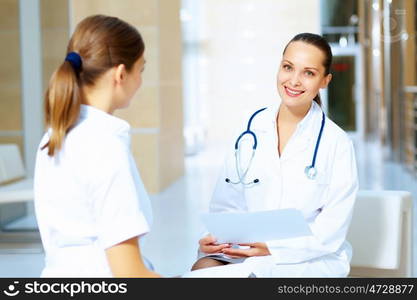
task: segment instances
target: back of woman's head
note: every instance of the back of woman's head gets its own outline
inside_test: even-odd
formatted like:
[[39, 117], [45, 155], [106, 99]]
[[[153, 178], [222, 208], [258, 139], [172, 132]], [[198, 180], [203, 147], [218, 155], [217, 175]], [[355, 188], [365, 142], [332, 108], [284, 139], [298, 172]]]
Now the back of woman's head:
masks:
[[[332, 53], [330, 45], [324, 37], [320, 35], [312, 33], [300, 33], [293, 37], [286, 46], [283, 52], [284, 55], [288, 46], [293, 42], [300, 41], [314, 46], [322, 51], [324, 58], [323, 65], [325, 69], [324, 76], [329, 75], [332, 62]], [[320, 106], [322, 104], [319, 93], [314, 99]]]
[[79, 117], [80, 107], [83, 97], [82, 88], [86, 86], [93, 86], [96, 82], [105, 72], [113, 67], [123, 64], [128, 72], [132, 71], [133, 64], [144, 54], [144, 44], [141, 36], [137, 30], [127, 23], [115, 17], [100, 15], [94, 15], [82, 20], [77, 26], [69, 42], [67, 49], [67, 55], [64, 61], [52, 76], [45, 97], [45, 113], [46, 123], [52, 130], [48, 143], [42, 147], [48, 147], [48, 155], [53, 156], [61, 148], [67, 133], [72, 129]]

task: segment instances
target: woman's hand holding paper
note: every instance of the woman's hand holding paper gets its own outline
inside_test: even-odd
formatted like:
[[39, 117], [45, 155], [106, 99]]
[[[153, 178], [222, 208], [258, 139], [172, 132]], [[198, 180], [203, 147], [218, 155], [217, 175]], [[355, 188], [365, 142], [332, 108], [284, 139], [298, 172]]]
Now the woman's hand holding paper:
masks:
[[217, 240], [215, 237], [210, 234], [206, 236], [199, 240], [200, 247], [200, 251], [207, 254], [217, 253], [222, 252], [222, 250], [230, 247], [231, 245], [227, 243], [221, 244], [216, 244]]
[[270, 255], [269, 249], [265, 243], [261, 243], [259, 242], [257, 243], [243, 243], [238, 245], [241, 246], [245, 246], [249, 247], [248, 249], [228, 248], [224, 248], [220, 251], [223, 253], [234, 257], [246, 257], [259, 256], [263, 256]]

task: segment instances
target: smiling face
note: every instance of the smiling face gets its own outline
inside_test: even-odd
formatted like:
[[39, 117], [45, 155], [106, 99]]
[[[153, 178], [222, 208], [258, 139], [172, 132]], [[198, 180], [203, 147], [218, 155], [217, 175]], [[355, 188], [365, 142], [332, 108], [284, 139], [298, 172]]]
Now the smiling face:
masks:
[[290, 43], [285, 50], [281, 64], [278, 72], [277, 81], [278, 92], [282, 100], [282, 104], [286, 105], [289, 108], [293, 108], [308, 111], [314, 98], [315, 98], [321, 88], [326, 88], [331, 79], [331, 74], [325, 74], [325, 67], [323, 63], [325, 60], [325, 54], [320, 49], [313, 45], [300, 41], [296, 41]]

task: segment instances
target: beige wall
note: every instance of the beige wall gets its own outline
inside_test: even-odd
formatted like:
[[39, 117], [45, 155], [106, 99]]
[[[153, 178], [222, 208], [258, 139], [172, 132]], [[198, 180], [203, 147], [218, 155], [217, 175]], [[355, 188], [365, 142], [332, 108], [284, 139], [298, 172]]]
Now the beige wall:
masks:
[[[0, 0], [0, 40], [2, 41], [0, 51], [0, 143], [15, 143], [19, 145], [23, 157], [22, 107], [21, 61], [20, 40], [19, 5], [19, 1], [15, 0]], [[68, 22], [68, 0], [40, 0], [42, 48], [43, 61], [42, 61], [44, 89], [53, 71], [64, 58], [66, 44], [67, 44], [69, 31]]]
[[165, 171], [160, 173], [160, 179], [162, 183], [170, 183], [183, 174], [184, 170], [183, 116], [182, 81], [182, 39], [181, 35], [180, 12], [181, 0], [160, 0], [159, 2], [159, 54], [159, 80], [160, 103], [159, 107], [160, 125], [160, 131], [159, 142], [161, 146], [160, 151], [160, 169]]
[[0, 3], [0, 38], [1, 42], [0, 53], [0, 137], [0, 143], [16, 143], [20, 145], [22, 151], [23, 136], [22, 129], [21, 98], [21, 76], [20, 61], [19, 6], [19, 1], [13, 0], [2, 0]]
[[41, 25], [42, 47], [42, 57], [43, 79], [43, 90], [46, 90], [49, 80], [54, 71], [64, 60], [66, 51], [66, 47], [69, 39], [69, 9], [68, 0], [40, 0]]
[[71, 20], [72, 28], [85, 17], [92, 14], [105, 14], [119, 17], [137, 27], [145, 40], [145, 57], [147, 61], [146, 66], [143, 85], [134, 98], [131, 105], [128, 109], [117, 112], [116, 115], [128, 121], [132, 127], [132, 150], [146, 187], [150, 193], [155, 193], [160, 191], [184, 174], [182, 97], [181, 61], [182, 57], [181, 40], [181, 32], [179, 16], [180, 0], [125, 0], [121, 1], [107, 0], [70, 0]]

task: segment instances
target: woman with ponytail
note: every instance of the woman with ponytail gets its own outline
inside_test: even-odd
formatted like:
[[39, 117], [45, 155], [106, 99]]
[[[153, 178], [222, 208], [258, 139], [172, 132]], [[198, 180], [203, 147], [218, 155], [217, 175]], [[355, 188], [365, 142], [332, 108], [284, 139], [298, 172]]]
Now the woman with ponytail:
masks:
[[141, 85], [145, 62], [142, 36], [134, 27], [115, 17], [96, 15], [82, 20], [77, 26], [69, 42], [63, 62], [51, 77], [45, 97], [45, 119], [48, 130], [41, 141], [37, 155], [35, 173], [35, 209], [45, 254], [45, 266], [42, 277], [158, 277], [159, 275], [149, 270], [148, 264], [140, 251], [140, 238], [150, 230], [152, 219], [150, 203], [130, 150], [130, 124], [112, 115], [114, 111], [128, 106], [133, 96]]

